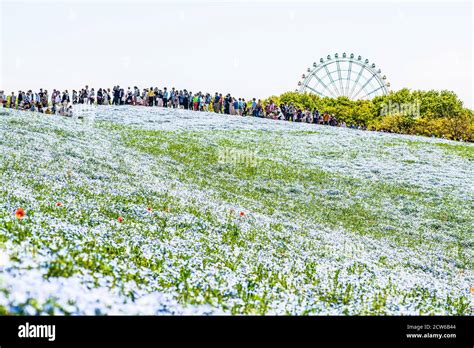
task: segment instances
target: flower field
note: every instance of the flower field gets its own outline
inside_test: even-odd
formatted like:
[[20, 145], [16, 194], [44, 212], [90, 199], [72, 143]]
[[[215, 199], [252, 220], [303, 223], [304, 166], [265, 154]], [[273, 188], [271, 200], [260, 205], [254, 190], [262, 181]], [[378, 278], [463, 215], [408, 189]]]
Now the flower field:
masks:
[[166, 314], [421, 315], [470, 315], [473, 302], [472, 250], [474, 223], [474, 145], [438, 139], [361, 131], [349, 129], [171, 109], [109, 106], [95, 108], [79, 119], [0, 109], [0, 314]]

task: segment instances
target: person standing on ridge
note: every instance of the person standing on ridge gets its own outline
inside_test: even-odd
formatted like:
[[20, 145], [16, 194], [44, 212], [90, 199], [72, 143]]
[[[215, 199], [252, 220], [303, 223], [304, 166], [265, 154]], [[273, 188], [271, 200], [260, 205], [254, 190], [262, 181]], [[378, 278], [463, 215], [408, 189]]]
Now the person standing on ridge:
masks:
[[153, 106], [154, 104], [155, 97], [155, 93], [153, 87], [150, 87], [147, 94], [148, 98], [148, 106]]
[[167, 87], [164, 87], [163, 98], [163, 107], [168, 107], [169, 92], [167, 91]]
[[220, 98], [218, 93], [216, 92], [214, 97], [213, 104], [213, 108], [215, 113], [219, 113], [220, 109], [219, 111], [219, 104]]

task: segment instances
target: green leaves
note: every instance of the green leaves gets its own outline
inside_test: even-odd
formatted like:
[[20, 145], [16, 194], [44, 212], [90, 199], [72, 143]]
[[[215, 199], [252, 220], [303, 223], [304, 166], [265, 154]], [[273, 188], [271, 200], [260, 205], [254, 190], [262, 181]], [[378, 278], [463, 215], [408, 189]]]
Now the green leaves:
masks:
[[264, 100], [264, 106], [271, 100], [277, 104], [286, 103], [293, 103], [297, 108], [314, 110], [318, 109], [320, 113], [328, 112], [335, 115], [339, 122], [343, 121], [348, 125], [353, 124], [359, 126], [367, 127], [372, 130], [440, 137], [456, 140], [474, 141], [474, 118], [472, 110], [463, 107], [463, 103], [454, 92], [446, 90], [437, 91], [433, 90], [426, 91], [416, 90], [412, 91], [406, 88], [383, 96], [378, 96], [370, 100], [350, 100], [346, 97], [332, 98], [326, 97], [322, 98], [314, 94], [308, 93], [286, 92], [279, 96], [273, 96]]

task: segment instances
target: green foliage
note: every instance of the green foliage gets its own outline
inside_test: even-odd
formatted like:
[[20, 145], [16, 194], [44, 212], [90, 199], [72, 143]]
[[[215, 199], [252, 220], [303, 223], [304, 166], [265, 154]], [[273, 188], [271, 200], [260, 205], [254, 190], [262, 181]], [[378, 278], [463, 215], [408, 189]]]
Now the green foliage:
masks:
[[474, 141], [474, 116], [470, 110], [464, 109], [455, 117], [423, 117], [413, 118], [398, 114], [394, 115], [388, 115], [375, 120], [370, 124], [369, 129], [380, 131], [384, 131], [398, 133], [419, 135], [439, 137], [453, 140]]
[[308, 93], [286, 92], [279, 96], [272, 96], [263, 101], [264, 105], [268, 104], [271, 100], [277, 104], [286, 103], [293, 103], [297, 108], [313, 110], [317, 109], [322, 113], [327, 112], [335, 115], [339, 122], [344, 122], [348, 125], [352, 124], [373, 130], [407, 134], [441, 137], [453, 140], [474, 141], [474, 115], [472, 110], [463, 107], [463, 103], [454, 92], [445, 90], [439, 91], [432, 90], [426, 91], [404, 89], [382, 96], [378, 96], [370, 100], [350, 100], [346, 97], [330, 98]]

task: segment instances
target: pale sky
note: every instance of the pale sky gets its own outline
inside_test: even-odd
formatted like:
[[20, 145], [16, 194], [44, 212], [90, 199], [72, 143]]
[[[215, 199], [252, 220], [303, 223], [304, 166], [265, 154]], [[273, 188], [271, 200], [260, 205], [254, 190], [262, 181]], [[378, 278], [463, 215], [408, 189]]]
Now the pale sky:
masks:
[[301, 1], [119, 1], [22, 1], [0, 0], [0, 89], [7, 92], [41, 88], [78, 89], [87, 84], [93, 87], [132, 86], [165, 86], [213, 93], [217, 91], [247, 98], [268, 96], [294, 90], [300, 77], [313, 62], [334, 53], [353, 53], [374, 62], [387, 77], [393, 91], [405, 87], [412, 89], [448, 89], [458, 94], [467, 107], [473, 108], [473, 6], [471, 1], [427, 1], [419, 2], [397, 1]]

